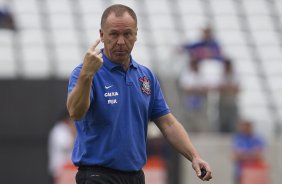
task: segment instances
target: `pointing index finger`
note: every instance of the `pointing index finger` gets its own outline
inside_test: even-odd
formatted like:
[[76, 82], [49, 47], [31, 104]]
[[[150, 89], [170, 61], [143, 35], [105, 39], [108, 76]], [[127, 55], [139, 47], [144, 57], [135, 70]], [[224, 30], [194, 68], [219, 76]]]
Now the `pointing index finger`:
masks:
[[96, 48], [100, 42], [100, 38], [96, 40], [93, 45], [90, 46], [89, 51], [93, 52], [93, 50], [94, 52]]

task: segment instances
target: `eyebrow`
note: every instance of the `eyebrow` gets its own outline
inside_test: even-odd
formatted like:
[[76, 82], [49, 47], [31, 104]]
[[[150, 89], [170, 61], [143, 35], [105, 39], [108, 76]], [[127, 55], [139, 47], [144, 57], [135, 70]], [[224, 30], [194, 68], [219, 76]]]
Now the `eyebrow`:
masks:
[[109, 34], [114, 33], [124, 34], [125, 33], [130, 33], [134, 34], [136, 32], [137, 34], [137, 31], [130, 29], [122, 30], [122, 31], [114, 29], [113, 30], [109, 30], [108, 34], [109, 32]]
[[[121, 30], [115, 29], [111, 29], [110, 32], [116, 31], [119, 32]], [[121, 31], [126, 31], [124, 32], [129, 31], [135, 31], [132, 29], [126, 29]]]

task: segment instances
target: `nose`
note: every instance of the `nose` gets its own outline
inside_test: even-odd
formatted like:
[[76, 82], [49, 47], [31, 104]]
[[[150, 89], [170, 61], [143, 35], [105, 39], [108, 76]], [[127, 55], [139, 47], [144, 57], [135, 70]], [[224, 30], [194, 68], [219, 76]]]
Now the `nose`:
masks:
[[119, 36], [117, 41], [117, 45], [118, 44], [120, 45], [125, 44], [124, 37], [123, 36]]

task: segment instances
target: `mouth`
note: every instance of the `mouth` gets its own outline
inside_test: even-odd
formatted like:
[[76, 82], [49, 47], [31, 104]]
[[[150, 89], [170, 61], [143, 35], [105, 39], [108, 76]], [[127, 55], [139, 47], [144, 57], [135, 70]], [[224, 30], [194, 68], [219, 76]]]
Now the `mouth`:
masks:
[[114, 54], [119, 55], [123, 55], [127, 54], [127, 51], [125, 50], [116, 50], [115, 49]]

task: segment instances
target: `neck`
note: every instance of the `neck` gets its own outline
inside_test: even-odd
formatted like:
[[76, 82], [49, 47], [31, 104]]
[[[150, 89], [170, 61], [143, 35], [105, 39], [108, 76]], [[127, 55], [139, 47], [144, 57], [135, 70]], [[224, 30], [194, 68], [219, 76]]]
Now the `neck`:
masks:
[[129, 67], [130, 61], [130, 57], [127, 58], [123, 60], [115, 60], [111, 59], [110, 55], [108, 54], [110, 53], [104, 52], [102, 53], [112, 62], [119, 65], [120, 65], [126, 72]]
[[120, 65], [126, 72], [128, 70], [130, 62], [130, 59], [129, 59], [125, 61], [111, 61], [114, 63]]

